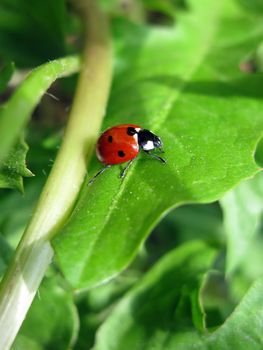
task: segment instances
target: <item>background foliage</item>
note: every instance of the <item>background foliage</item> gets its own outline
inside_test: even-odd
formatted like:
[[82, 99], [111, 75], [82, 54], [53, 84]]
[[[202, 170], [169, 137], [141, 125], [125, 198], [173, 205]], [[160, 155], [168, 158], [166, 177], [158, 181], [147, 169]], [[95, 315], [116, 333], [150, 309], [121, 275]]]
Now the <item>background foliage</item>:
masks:
[[[216, 3], [211, 0], [158, 0], [130, 1], [104, 0], [100, 3], [111, 19], [114, 48], [114, 80], [103, 129], [119, 123], [137, 123], [156, 132], [163, 139], [167, 166], [141, 155], [122, 182], [118, 177], [120, 167], [112, 167], [91, 186], [84, 185], [72, 214], [52, 243], [56, 253], [55, 258], [15, 342], [14, 349], [166, 349], [227, 349], [262, 349], [263, 289], [262, 233], [263, 181], [260, 169], [263, 165], [263, 120], [262, 64], [263, 8], [260, 0], [223, 0]], [[64, 1], [5, 1], [0, 3], [0, 86], [2, 106], [0, 112], [2, 161], [0, 172], [0, 272], [2, 276], [18, 243], [51, 167], [59, 146], [76, 83], [76, 76], [56, 81], [48, 91], [59, 100], [43, 93], [56, 78], [75, 72], [78, 68], [78, 59], [71, 57], [45, 64], [51, 60], [80, 51], [82, 31], [78, 19]], [[86, 182], [101, 166], [94, 156]], [[21, 86], [17, 88], [29, 70], [43, 63]], [[12, 149], [5, 153], [11, 140]]]

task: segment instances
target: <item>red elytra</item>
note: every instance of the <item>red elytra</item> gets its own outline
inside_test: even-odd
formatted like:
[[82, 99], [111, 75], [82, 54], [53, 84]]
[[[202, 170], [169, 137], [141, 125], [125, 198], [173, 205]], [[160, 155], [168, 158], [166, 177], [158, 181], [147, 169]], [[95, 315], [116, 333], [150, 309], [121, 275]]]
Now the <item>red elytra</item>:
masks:
[[139, 151], [138, 134], [134, 133], [128, 131], [134, 129], [138, 132], [141, 128], [140, 126], [133, 124], [124, 124], [109, 128], [101, 135], [97, 142], [96, 151], [97, 158], [103, 163], [107, 165], [111, 165], [123, 163], [133, 159], [138, 155]]

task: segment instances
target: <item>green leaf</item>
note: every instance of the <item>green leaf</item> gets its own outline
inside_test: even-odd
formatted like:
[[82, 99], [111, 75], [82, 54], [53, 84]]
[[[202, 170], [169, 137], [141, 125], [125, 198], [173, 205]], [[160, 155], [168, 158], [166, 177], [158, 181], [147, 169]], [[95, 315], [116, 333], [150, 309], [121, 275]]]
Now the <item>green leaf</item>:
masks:
[[1, 142], [0, 155], [0, 164], [9, 153], [12, 147], [16, 142], [23, 128], [30, 118], [31, 114], [45, 92], [54, 81], [60, 77], [63, 77], [69, 75], [78, 71], [80, 64], [79, 58], [75, 56], [70, 56], [68, 57], [46, 63], [33, 70], [21, 85], [16, 90], [9, 100], [4, 104], [0, 110], [0, 138]]
[[25, 192], [23, 196], [17, 191], [2, 191], [0, 198], [0, 231], [7, 240], [11, 247], [15, 249], [18, 244], [30, 218], [32, 215], [33, 210], [35, 206], [41, 190], [43, 186], [43, 181], [44, 179], [39, 176], [35, 176], [28, 181], [25, 187]]
[[13, 346], [13, 350], [49, 349], [64, 350], [70, 348], [74, 343], [76, 339], [76, 334], [78, 330], [78, 318], [71, 293], [66, 291], [59, 286], [59, 279], [54, 277], [45, 280], [40, 288], [38, 296], [35, 299], [15, 341]]
[[16, 340], [13, 348], [11, 349], [14, 350], [42, 350], [41, 346], [37, 344], [38, 343], [22, 335], [19, 335]]
[[10, 80], [15, 69], [15, 66], [13, 62], [11, 62], [4, 65], [0, 72], [0, 93], [3, 93], [6, 88], [9, 81]]
[[[28, 147], [22, 138], [15, 147], [14, 146], [9, 155], [8, 159], [5, 160], [0, 169], [0, 188], [14, 188], [19, 190], [23, 193], [23, 181], [22, 176], [26, 177], [34, 175], [26, 168], [25, 160], [28, 149]], [[0, 93], [4, 92], [11, 77], [14, 71], [15, 67], [12, 62], [5, 65], [0, 72]]]
[[85, 293], [76, 294], [76, 303], [79, 311], [80, 327], [78, 341], [74, 347], [79, 350], [90, 349], [94, 343], [95, 334], [98, 328], [105, 320], [112, 311], [112, 310], [116, 304], [131, 287], [139, 279], [139, 275], [133, 271], [126, 271], [126, 272], [109, 282]]
[[13, 253], [13, 251], [11, 247], [9, 245], [4, 237], [0, 234], [0, 278], [1, 278], [6, 269], [7, 266]]
[[[60, 234], [55, 237], [54, 244], [58, 261], [65, 276], [75, 288], [93, 287], [117, 274], [129, 264], [155, 224], [171, 209], [184, 203], [204, 203], [216, 200], [242, 180], [255, 174], [258, 170], [253, 155], [258, 141], [262, 134], [263, 106], [262, 75], [244, 75], [239, 69], [239, 62], [262, 40], [263, 30], [262, 21], [247, 15], [231, 0], [213, 2], [209, 0], [193, 1], [188, 2], [191, 10], [178, 14], [177, 25], [173, 28], [147, 28], [121, 22], [116, 23], [115, 28], [117, 57], [115, 78], [104, 128], [121, 123], [135, 123], [152, 130], [163, 139], [167, 166], [142, 154], [131, 168], [123, 181], [119, 180], [120, 166], [115, 166], [108, 170], [95, 181], [92, 186], [84, 186], [80, 199], [69, 221]], [[93, 174], [102, 167], [96, 163]]]
[[37, 65], [49, 60], [65, 55], [65, 43], [66, 9], [64, 0], [51, 1], [53, 0], [39, 1], [2, 0], [0, 6], [0, 58], [7, 60], [14, 60], [19, 67], [24, 66], [29, 67]]
[[17, 189], [23, 193], [23, 177], [28, 177], [33, 176], [32, 172], [26, 167], [26, 162], [25, 160], [28, 149], [28, 147], [25, 142], [21, 140], [13, 149], [6, 160], [4, 162], [0, 170], [0, 188], [6, 188]]
[[188, 205], [177, 208], [167, 215], [154, 230], [160, 230], [160, 234], [164, 235], [171, 230], [171, 235], [174, 242], [175, 236], [178, 244], [187, 240], [200, 239], [215, 243], [221, 243], [224, 238], [223, 234], [222, 215], [219, 206], [213, 202], [213, 204], [201, 205], [200, 204]]
[[243, 182], [236, 188], [225, 195], [220, 201], [224, 215], [224, 224], [227, 237], [227, 251], [226, 270], [227, 274], [231, 274], [236, 270], [242, 266], [251, 271], [248, 275], [252, 278], [256, 278], [263, 274], [262, 256], [263, 240], [261, 236], [263, 207], [263, 174], [261, 173], [251, 179]]
[[254, 12], [255, 14], [262, 15], [263, 13], [263, 5], [262, 0], [236, 0], [240, 5], [244, 7], [245, 10], [248, 10]]
[[257, 146], [256, 152], [255, 155], [255, 159], [258, 165], [262, 167], [263, 169], [263, 137], [259, 142]]
[[[189, 256], [185, 263], [182, 257], [180, 265], [178, 261], [168, 265], [168, 259], [177, 256], [179, 261], [179, 251], [187, 251], [186, 246], [171, 253], [156, 265], [144, 278], [119, 304], [97, 333], [97, 340], [94, 350], [119, 350], [125, 348], [139, 350], [156, 349], [175, 350], [188, 350], [192, 349], [201, 350], [205, 349], [222, 350], [261, 350], [263, 342], [261, 327], [261, 322], [263, 315], [263, 278], [259, 279], [250, 289], [242, 301], [222, 326], [212, 333], [202, 333], [184, 325], [181, 318], [176, 320], [176, 310], [179, 306], [176, 296], [176, 288], [180, 283], [179, 290], [185, 286], [181, 278], [184, 272], [188, 275], [190, 266], [195, 262], [196, 273], [200, 267], [201, 254], [210, 250], [205, 250], [197, 257], [197, 248], [194, 254]], [[167, 288], [163, 281], [170, 281], [171, 286]], [[177, 279], [177, 269], [182, 272]]]
[[94, 350], [102, 350], [110, 349], [114, 350], [127, 348], [136, 350], [143, 349], [178, 349], [169, 346], [171, 340], [179, 339], [186, 332], [192, 329], [196, 320], [199, 319], [203, 322], [203, 315], [199, 299], [199, 290], [204, 274], [211, 266], [215, 258], [216, 251], [201, 241], [193, 241], [182, 246], [165, 255], [138, 283], [120, 302], [99, 330], [97, 334], [97, 340]]

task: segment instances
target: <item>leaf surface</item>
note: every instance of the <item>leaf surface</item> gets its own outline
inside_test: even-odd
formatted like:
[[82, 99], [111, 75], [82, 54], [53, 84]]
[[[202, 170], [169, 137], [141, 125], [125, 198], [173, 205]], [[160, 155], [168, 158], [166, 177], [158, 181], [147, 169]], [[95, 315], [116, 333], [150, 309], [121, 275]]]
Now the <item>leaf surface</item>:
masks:
[[[262, 266], [262, 257], [263, 241], [261, 237], [263, 205], [263, 174], [261, 173], [251, 179], [243, 182], [236, 188], [225, 195], [220, 201], [224, 215], [224, 223], [227, 239], [227, 250], [226, 271], [229, 275], [242, 266], [248, 268], [250, 265], [250, 277], [252, 278], [263, 273]], [[253, 268], [254, 272], [252, 272], [251, 268]]]
[[262, 350], [263, 340], [261, 328], [263, 313], [263, 278], [259, 279], [251, 288], [242, 301], [223, 325], [211, 333], [199, 331], [185, 321], [186, 313], [185, 309], [182, 317], [178, 311], [182, 306], [178, 300], [178, 289], [183, 295], [190, 287], [193, 293], [199, 286], [194, 282], [203, 269], [209, 268], [213, 254], [210, 247], [205, 247], [204, 243], [191, 242], [168, 254], [151, 269], [137, 285], [125, 296], [99, 330], [97, 334], [97, 339], [94, 350], [119, 350], [126, 348], [137, 350], [159, 349], [172, 350], [188, 350], [192, 349], [199, 350], [229, 350], [233, 349], [246, 350]]
[[197, 241], [192, 242], [185, 244], [165, 255], [137, 284], [120, 302], [99, 330], [97, 334], [97, 339], [94, 350], [103, 350], [110, 349], [115, 350], [124, 348], [137, 350], [144, 349], [177, 349], [177, 347], [171, 347], [172, 343], [177, 340], [176, 345], [180, 344], [180, 338], [193, 329], [196, 320], [200, 319], [197, 323], [197, 328], [203, 317], [201, 306], [198, 300], [199, 289], [205, 273], [211, 266], [216, 256], [216, 250], [201, 242]]
[[27, 152], [28, 151], [28, 147], [25, 142], [21, 140], [12, 150], [9, 155], [7, 159], [4, 161], [0, 170], [0, 188], [6, 188], [17, 189], [23, 193], [23, 177], [28, 177], [33, 176], [32, 172], [28, 169], [27, 169], [25, 161]]
[[15, 68], [14, 63], [11, 62], [4, 65], [0, 72], [0, 93], [3, 93], [5, 90], [10, 79], [11, 78]]
[[13, 253], [13, 251], [12, 249], [6, 240], [1, 233], [0, 238], [0, 278], [1, 278], [6, 269], [7, 266]]
[[[58, 261], [64, 274], [75, 288], [93, 287], [117, 274], [128, 265], [157, 221], [171, 209], [184, 203], [204, 203], [216, 200], [242, 180], [252, 176], [258, 171], [253, 155], [263, 129], [263, 77], [259, 75], [245, 75], [239, 71], [239, 63], [261, 40], [263, 32], [263, 22], [243, 12], [236, 2], [227, 0], [219, 1], [202, 0], [188, 2], [189, 11], [178, 14], [176, 27], [140, 27], [122, 22], [115, 23], [116, 49], [117, 54], [115, 78], [104, 128], [123, 123], [135, 123], [153, 131], [162, 138], [167, 162], [166, 166], [142, 154], [134, 163], [123, 181], [119, 179], [120, 167], [116, 166], [108, 170], [90, 186], [84, 186], [79, 202], [61, 234], [55, 237], [54, 244]], [[96, 163], [94, 173], [101, 167]]]
[[66, 11], [65, 0], [59, 0], [55, 1], [50, 0], [44, 1], [29, 1], [9, 0], [2, 0], [0, 6], [0, 57], [9, 60], [14, 60], [19, 67], [23, 66], [30, 67], [38, 65], [46, 61], [65, 55], [65, 37]]

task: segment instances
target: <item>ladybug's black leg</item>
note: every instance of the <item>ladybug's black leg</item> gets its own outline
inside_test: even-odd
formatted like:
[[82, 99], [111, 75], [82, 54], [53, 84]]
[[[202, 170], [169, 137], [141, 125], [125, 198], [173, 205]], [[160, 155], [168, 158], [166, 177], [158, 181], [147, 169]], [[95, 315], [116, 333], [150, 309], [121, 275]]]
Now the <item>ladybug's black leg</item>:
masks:
[[157, 159], [158, 160], [164, 164], [166, 164], [166, 160], [163, 158], [155, 154], [153, 154], [148, 151], [144, 150], [144, 152], [153, 158]]
[[127, 172], [127, 171], [134, 160], [136, 158], [132, 159], [131, 159], [122, 170], [120, 174], [120, 178], [124, 178]]
[[98, 172], [88, 183], [88, 185], [91, 185], [99, 175], [100, 175], [107, 169], [111, 167], [111, 165], [105, 165], [102, 169], [98, 171]]

